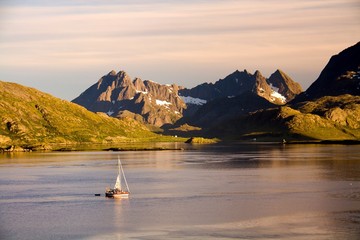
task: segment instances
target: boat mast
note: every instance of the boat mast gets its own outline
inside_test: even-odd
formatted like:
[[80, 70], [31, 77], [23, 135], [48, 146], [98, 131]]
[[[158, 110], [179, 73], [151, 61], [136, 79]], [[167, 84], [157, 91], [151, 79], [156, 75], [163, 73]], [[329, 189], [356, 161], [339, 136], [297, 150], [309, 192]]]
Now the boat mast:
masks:
[[128, 192], [130, 192], [130, 191], [126, 178], [125, 174], [122, 167], [121, 163], [120, 163], [122, 174], [124, 178], [125, 184]]
[[120, 167], [120, 160], [118, 157], [118, 173], [116, 181], [114, 188], [115, 189], [121, 189], [121, 182]]
[[121, 167], [121, 163], [119, 155], [118, 157], [118, 173], [119, 185], [119, 189], [122, 189], [122, 185], [121, 182], [122, 182], [120, 169]]

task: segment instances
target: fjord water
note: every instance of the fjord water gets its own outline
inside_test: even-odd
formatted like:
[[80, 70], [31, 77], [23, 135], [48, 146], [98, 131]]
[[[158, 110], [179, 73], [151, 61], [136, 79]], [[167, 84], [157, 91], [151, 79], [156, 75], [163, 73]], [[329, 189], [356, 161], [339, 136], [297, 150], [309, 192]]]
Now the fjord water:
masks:
[[[80, 152], [6, 153], [0, 155], [0, 239], [201, 239], [360, 239], [360, 147], [356, 145], [291, 145], [269, 144], [246, 144], [191, 146], [177, 144], [185, 149], [181, 151]], [[117, 172], [117, 156], [121, 157], [123, 165], [132, 194], [129, 199], [108, 199], [104, 197], [105, 186], [113, 186]], [[95, 197], [95, 193], [101, 193], [101, 197]]]

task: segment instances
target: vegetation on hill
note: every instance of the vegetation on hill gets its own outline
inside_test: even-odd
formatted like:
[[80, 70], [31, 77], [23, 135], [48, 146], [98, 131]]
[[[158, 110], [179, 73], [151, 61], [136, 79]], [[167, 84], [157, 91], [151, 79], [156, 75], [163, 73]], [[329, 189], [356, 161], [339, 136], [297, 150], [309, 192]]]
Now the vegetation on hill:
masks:
[[0, 146], [3, 147], [13, 145], [57, 144], [62, 143], [66, 144], [81, 143], [112, 143], [123, 142], [146, 141], [161, 141], [165, 139], [151, 132], [142, 124], [130, 118], [117, 119], [110, 117], [103, 113], [93, 113], [78, 105], [64, 100], [59, 99], [35, 89], [22, 86], [18, 84], [5, 82], [0, 81]]
[[186, 141], [186, 143], [199, 144], [211, 144], [219, 142], [219, 139], [214, 139], [216, 138], [211, 139], [200, 137], [192, 137]]
[[360, 140], [360, 96], [343, 95], [341, 96], [326, 96], [314, 101], [304, 102], [291, 107], [285, 106], [258, 111], [244, 117], [233, 120], [211, 130], [210, 133], [218, 137], [224, 137], [232, 139], [276, 140], [281, 141], [282, 139], [293, 140], [315, 139], [318, 140]]

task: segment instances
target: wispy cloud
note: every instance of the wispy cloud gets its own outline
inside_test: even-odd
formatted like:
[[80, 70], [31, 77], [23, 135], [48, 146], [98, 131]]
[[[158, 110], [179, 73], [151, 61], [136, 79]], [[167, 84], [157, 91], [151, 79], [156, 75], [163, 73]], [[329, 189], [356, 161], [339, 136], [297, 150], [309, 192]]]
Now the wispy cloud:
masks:
[[84, 72], [87, 67], [96, 68], [100, 74], [113, 66], [127, 66], [131, 72], [142, 73], [160, 81], [176, 76], [184, 81], [184, 85], [196, 85], [185, 81], [198, 77], [198, 73], [189, 71], [185, 74], [183, 70], [187, 68], [193, 71], [211, 68], [208, 75], [198, 79], [198, 82], [211, 80], [210, 73], [220, 77], [237, 68], [262, 69], [266, 74], [279, 67], [286, 70], [305, 85], [315, 79], [304, 79], [306, 75], [301, 75], [301, 69], [306, 69], [316, 75], [330, 55], [360, 40], [360, 34], [358, 30], [360, 25], [359, 15], [360, 3], [356, 0], [317, 0], [294, 1], [275, 0], [263, 1], [259, 0], [189, 1], [148, 1], [144, 0], [130, 1], [55, 1], [35, 0], [24, 2], [15, 0], [2, 2], [0, 13], [0, 54], [5, 57], [0, 58], [0, 72], [10, 75], [10, 69], [18, 68], [29, 69], [77, 69]]

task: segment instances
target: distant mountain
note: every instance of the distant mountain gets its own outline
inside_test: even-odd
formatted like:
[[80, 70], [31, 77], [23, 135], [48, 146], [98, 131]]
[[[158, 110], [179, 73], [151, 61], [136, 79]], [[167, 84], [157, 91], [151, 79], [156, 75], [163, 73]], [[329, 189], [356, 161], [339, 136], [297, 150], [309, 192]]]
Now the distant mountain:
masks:
[[[173, 124], [184, 117], [188, 118], [200, 116], [196, 113], [200, 107], [209, 103], [209, 106], [215, 106], [211, 101], [226, 98], [219, 101], [224, 109], [226, 103], [233, 104], [232, 100], [225, 100], [241, 95], [246, 92], [251, 92], [271, 103], [278, 104], [284, 104], [292, 99], [302, 91], [300, 85], [294, 82], [291, 78], [278, 69], [269, 79], [264, 78], [258, 70], [255, 74], [248, 73], [245, 69], [244, 73], [237, 71], [231, 74], [224, 79], [218, 81], [214, 84], [210, 83], [205, 83], [188, 90], [175, 84], [169, 85], [163, 85], [147, 80], [144, 81], [139, 78], [131, 79], [126, 72], [122, 71], [118, 72], [112, 71], [106, 75], [76, 98], [73, 102], [83, 106], [89, 110], [95, 112], [103, 112], [113, 117], [129, 117], [144, 123], [159, 127], [166, 125]], [[253, 105], [245, 108], [243, 104], [239, 104], [239, 108], [245, 109], [259, 109], [263, 106], [253, 107], [257, 104], [250, 103]], [[213, 113], [204, 115], [211, 116], [215, 114], [216, 110]], [[209, 107], [204, 107], [202, 111], [204, 114], [204, 109], [209, 109]], [[203, 115], [201, 118], [206, 122]], [[215, 116], [218, 118], [222, 116]]]
[[360, 41], [358, 43], [344, 50], [336, 55], [332, 56], [330, 60], [321, 73], [317, 80], [304, 92], [297, 97], [293, 102], [298, 102], [312, 100], [325, 96], [336, 96], [344, 94], [360, 95]]
[[[242, 116], [254, 111], [271, 107], [278, 105], [283, 105], [299, 94], [302, 90], [301, 86], [280, 70], [275, 71], [267, 80], [258, 70], [253, 75], [245, 70], [241, 72], [237, 71], [214, 83], [207, 83], [199, 85], [191, 89], [180, 89], [179, 92], [184, 100], [187, 98], [201, 100], [206, 104], [196, 105], [188, 103], [188, 107], [184, 113], [185, 117], [178, 122], [177, 125], [187, 123], [196, 127], [207, 128], [214, 126], [230, 119]], [[189, 110], [192, 113], [188, 114]]]
[[103, 113], [95, 114], [76, 104], [56, 98], [48, 94], [18, 84], [5, 82], [0, 81], [0, 147], [16, 144], [44, 144], [61, 143], [65, 144], [74, 143], [102, 143], [123, 142], [156, 138], [157, 136], [149, 131], [145, 126], [131, 119], [125, 119], [121, 120], [109, 117]]
[[240, 95], [245, 92], [253, 92], [259, 96], [264, 98], [270, 102], [280, 105], [292, 100], [295, 96], [302, 92], [301, 86], [297, 83], [293, 81], [290, 77], [280, 70], [278, 70], [271, 75], [269, 79], [267, 79], [257, 70], [253, 75], [246, 70], [240, 72], [238, 70], [224, 78], [214, 83], [205, 83], [197, 86], [191, 89], [180, 89], [179, 94], [184, 97], [190, 97], [198, 99], [202, 99], [205, 101], [210, 101], [221, 98], [234, 97]]
[[162, 85], [149, 80], [143, 81], [139, 78], [131, 79], [126, 72], [122, 71], [118, 72], [112, 71], [107, 75], [103, 76], [98, 82], [89, 88], [78, 97], [72, 101], [87, 108], [89, 110], [95, 112], [104, 112], [113, 117], [121, 117], [128, 116], [149, 124], [157, 126], [161, 126], [168, 123], [172, 123], [182, 117], [182, 113], [186, 106], [178, 95], [178, 86], [174, 84], [172, 85]]
[[271, 87], [273, 89], [278, 93], [285, 97], [286, 101], [286, 102], [290, 102], [292, 100], [298, 95], [303, 92], [303, 90], [300, 84], [292, 80], [287, 74], [280, 70], [276, 70], [267, 80], [267, 82]]
[[231, 120], [223, 121], [210, 128], [207, 132], [210, 136], [214, 136], [222, 138], [243, 139], [276, 139], [302, 139], [339, 140], [360, 140], [360, 43], [357, 44], [347, 49], [332, 57], [321, 73], [318, 79], [306, 90], [285, 106], [264, 109], [239, 117], [235, 117]]

